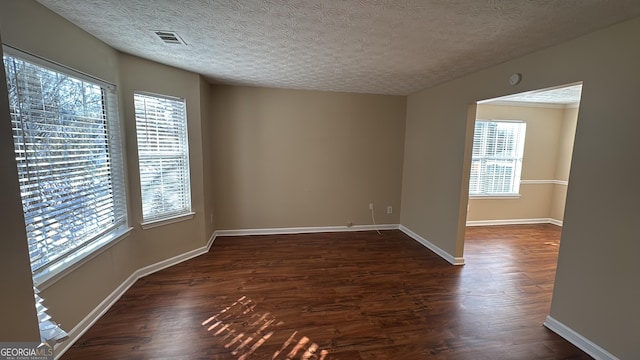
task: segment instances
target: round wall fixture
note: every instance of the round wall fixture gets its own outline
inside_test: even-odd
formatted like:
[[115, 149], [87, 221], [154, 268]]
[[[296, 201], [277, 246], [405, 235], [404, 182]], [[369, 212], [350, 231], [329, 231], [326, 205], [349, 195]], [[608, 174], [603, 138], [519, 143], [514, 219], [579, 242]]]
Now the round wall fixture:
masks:
[[515, 73], [511, 75], [509, 79], [509, 84], [511, 85], [515, 85], [521, 82], [522, 78], [522, 75], [519, 73]]

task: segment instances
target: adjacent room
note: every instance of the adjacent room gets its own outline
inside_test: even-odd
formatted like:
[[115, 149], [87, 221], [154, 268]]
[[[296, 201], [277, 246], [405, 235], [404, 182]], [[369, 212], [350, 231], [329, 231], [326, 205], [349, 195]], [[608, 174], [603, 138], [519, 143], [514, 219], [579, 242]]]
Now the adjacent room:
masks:
[[582, 84], [572, 84], [480, 101], [477, 106], [475, 121], [467, 221], [467, 226], [547, 223], [562, 226], [577, 121]]
[[640, 3], [636, 1], [338, 1], [128, 1], [8, 0], [0, 2], [0, 35], [3, 63], [0, 79], [0, 178], [3, 234], [0, 243], [0, 350], [19, 342], [52, 359], [501, 359], [634, 359], [640, 357], [639, 265], [635, 226], [640, 221], [638, 156], [640, 64]]

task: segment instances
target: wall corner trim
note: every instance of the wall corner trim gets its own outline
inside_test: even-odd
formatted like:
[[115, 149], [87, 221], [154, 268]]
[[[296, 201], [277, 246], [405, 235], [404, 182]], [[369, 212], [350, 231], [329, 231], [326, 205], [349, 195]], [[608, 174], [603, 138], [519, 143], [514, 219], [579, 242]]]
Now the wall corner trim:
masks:
[[169, 267], [206, 253], [209, 251], [216, 237], [216, 232], [214, 232], [209, 239], [206, 245], [204, 246], [142, 268], [135, 271], [123, 282], [117, 287], [73, 328], [68, 332], [69, 339], [55, 347], [55, 359], [59, 360], [67, 350], [72, 347], [75, 342], [108, 311], [137, 280]]
[[564, 324], [548, 315], [543, 325], [550, 330], [557, 334], [594, 358], [598, 360], [619, 360], [618, 358], [578, 333]]
[[402, 232], [429, 249], [448, 262], [453, 265], [464, 265], [464, 257], [455, 257], [453, 256], [436, 245], [430, 242], [406, 227], [400, 224], [399, 228]]
[[551, 218], [550, 217], [548, 222], [554, 225], [562, 227], [563, 225], [563, 220], [559, 220]]

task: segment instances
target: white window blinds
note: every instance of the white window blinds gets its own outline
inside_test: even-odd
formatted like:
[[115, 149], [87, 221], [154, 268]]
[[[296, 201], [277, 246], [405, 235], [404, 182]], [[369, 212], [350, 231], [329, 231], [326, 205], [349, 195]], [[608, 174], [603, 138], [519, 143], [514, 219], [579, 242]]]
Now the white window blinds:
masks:
[[15, 151], [32, 268], [35, 276], [89, 252], [105, 240], [110, 233], [126, 228], [126, 210], [119, 127], [114, 87], [56, 65], [34, 60], [26, 55], [5, 55], [3, 59], [7, 78]]
[[471, 170], [469, 188], [469, 194], [474, 196], [491, 195], [518, 195], [524, 147], [526, 123], [518, 121], [495, 121], [477, 120], [475, 124]]
[[48, 309], [43, 305], [44, 300], [40, 297], [38, 288], [34, 287], [34, 291], [35, 303], [41, 337], [41, 341], [53, 344], [68, 340], [68, 333], [61, 329], [59, 325], [55, 322], [47, 312]]
[[135, 92], [134, 96], [139, 162], [143, 215], [143, 222], [154, 222], [191, 213], [191, 204], [188, 147], [187, 126], [185, 103], [184, 99], [179, 99]]

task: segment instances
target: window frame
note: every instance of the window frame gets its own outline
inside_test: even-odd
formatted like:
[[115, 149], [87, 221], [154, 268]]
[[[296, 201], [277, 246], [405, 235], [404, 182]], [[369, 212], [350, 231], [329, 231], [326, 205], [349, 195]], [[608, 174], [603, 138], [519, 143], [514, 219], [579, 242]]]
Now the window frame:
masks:
[[[474, 135], [472, 141], [471, 159], [469, 185], [468, 195], [470, 199], [516, 199], [520, 198], [520, 186], [524, 156], [524, 152], [526, 144], [526, 131], [527, 123], [523, 120], [482, 119], [476, 118], [474, 125]], [[511, 159], [516, 162], [513, 167], [514, 171], [513, 181], [511, 183], [511, 191], [505, 192], [472, 192], [472, 187], [471, 183], [474, 163], [479, 157], [474, 157], [473, 152], [476, 136], [475, 130], [477, 122], [495, 123], [499, 124], [504, 123], [519, 124], [523, 127], [517, 131], [519, 131], [519, 137], [514, 141], [518, 147], [516, 156], [505, 157], [504, 159]], [[492, 156], [484, 156], [481, 158], [487, 158]]]
[[[16, 59], [56, 73], [100, 87], [103, 95], [103, 109], [107, 142], [106, 153], [110, 161], [109, 172], [107, 176], [111, 182], [113, 211], [118, 213], [114, 226], [102, 228], [94, 233], [70, 251], [63, 252], [62, 256], [39, 267], [36, 271], [32, 271], [34, 283], [41, 291], [46, 288], [128, 236], [133, 228], [129, 226], [126, 187], [125, 163], [123, 158], [124, 140], [124, 134], [121, 121], [119, 116], [117, 87], [113, 84], [98, 78], [49, 60], [3, 44], [3, 50], [4, 56]], [[16, 148], [15, 136], [11, 137]], [[23, 192], [21, 187], [21, 202]], [[18, 166], [15, 171], [19, 172]]]
[[[168, 95], [136, 90], [133, 93], [133, 97], [136, 133], [136, 145], [138, 157], [138, 171], [140, 182], [140, 193], [142, 218], [141, 225], [142, 229], [150, 229], [156, 227], [192, 219], [196, 213], [193, 210], [192, 193], [190, 155], [187, 107], [186, 99]], [[138, 96], [150, 99], [179, 103], [182, 107], [181, 111], [183, 116], [178, 120], [183, 123], [179, 125], [183, 131], [180, 135], [184, 139], [178, 139], [178, 142], [183, 141], [183, 152], [179, 153], [177, 152], [172, 155], [174, 157], [179, 156], [183, 158], [185, 165], [182, 169], [183, 179], [183, 186], [187, 189], [181, 193], [187, 197], [183, 201], [188, 205], [178, 211], [169, 211], [149, 216], [145, 216], [144, 192], [142, 163], [142, 159], [147, 158], [154, 158], [158, 160], [167, 159], [159, 155], [141, 154], [140, 127], [138, 112], [143, 110], [137, 108]], [[148, 124], [145, 110], [145, 117], [144, 121]]]

